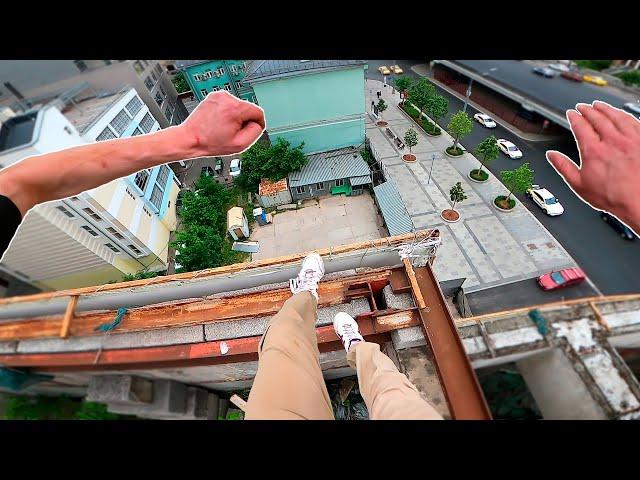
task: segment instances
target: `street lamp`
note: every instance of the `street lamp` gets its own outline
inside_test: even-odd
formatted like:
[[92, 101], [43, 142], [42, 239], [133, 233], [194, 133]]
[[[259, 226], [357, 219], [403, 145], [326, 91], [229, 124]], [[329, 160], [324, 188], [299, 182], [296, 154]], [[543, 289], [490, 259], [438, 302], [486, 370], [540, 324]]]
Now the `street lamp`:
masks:
[[432, 175], [432, 171], [435, 159], [436, 159], [436, 155], [434, 152], [432, 155], [432, 161], [430, 170], [429, 172], [428, 183], [429, 185], [430, 181]]
[[[470, 96], [472, 91], [472, 86], [473, 80], [471, 77], [470, 80], [466, 93], [465, 100], [463, 108], [463, 112], [467, 113], [466, 112], [467, 107]], [[489, 72], [493, 72], [499, 69], [496, 67], [491, 67], [488, 72], [483, 72], [480, 74], [484, 77], [490, 76]]]

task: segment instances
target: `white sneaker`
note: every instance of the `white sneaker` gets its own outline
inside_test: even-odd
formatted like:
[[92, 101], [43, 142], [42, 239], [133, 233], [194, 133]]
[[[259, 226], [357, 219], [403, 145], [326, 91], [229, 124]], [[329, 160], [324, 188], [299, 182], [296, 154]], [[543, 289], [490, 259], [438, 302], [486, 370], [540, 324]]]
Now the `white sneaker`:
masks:
[[354, 318], [345, 312], [340, 312], [335, 315], [333, 323], [334, 329], [336, 333], [343, 343], [346, 351], [349, 352], [351, 345], [364, 340], [361, 334], [360, 334], [358, 325]]
[[290, 279], [290, 288], [292, 293], [296, 294], [303, 291], [310, 291], [318, 301], [317, 286], [325, 271], [323, 261], [321, 257], [318, 253], [314, 252], [304, 258], [301, 269], [298, 275], [295, 279]]

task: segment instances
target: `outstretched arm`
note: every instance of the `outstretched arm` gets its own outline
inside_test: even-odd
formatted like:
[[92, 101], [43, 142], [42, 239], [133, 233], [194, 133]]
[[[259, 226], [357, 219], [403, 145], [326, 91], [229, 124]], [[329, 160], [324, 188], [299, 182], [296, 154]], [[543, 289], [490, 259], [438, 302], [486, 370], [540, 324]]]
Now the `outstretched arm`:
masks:
[[113, 180], [147, 168], [175, 161], [204, 156], [226, 155], [242, 152], [254, 143], [265, 130], [264, 110], [249, 102], [239, 100], [226, 92], [217, 92], [208, 95], [181, 125], [170, 127], [152, 134], [107, 141], [65, 149], [57, 152], [30, 157], [0, 171], [0, 194], [10, 198], [24, 216], [30, 208], [39, 203], [67, 197], [101, 185]]
[[630, 227], [636, 234], [640, 234], [640, 177], [636, 174], [640, 169], [640, 122], [632, 116], [601, 101], [594, 101], [593, 105], [578, 104], [575, 110], [567, 110], [567, 117], [578, 146], [580, 157], [580, 167], [565, 155], [556, 151], [547, 151], [547, 158], [555, 169], [582, 200], [597, 209], [606, 211], [614, 215]]

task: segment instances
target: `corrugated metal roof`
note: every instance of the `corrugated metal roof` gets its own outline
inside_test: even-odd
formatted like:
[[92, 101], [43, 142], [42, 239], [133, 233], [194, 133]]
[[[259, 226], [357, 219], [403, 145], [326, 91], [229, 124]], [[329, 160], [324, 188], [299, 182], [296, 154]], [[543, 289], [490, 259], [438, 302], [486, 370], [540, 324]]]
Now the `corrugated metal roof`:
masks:
[[247, 67], [244, 78], [244, 81], [262, 80], [282, 78], [295, 75], [301, 72], [318, 72], [366, 64], [366, 60], [255, 60]]
[[414, 229], [413, 223], [405, 207], [397, 190], [391, 181], [386, 182], [374, 187], [374, 193], [388, 229], [391, 236], [412, 232]]
[[371, 177], [369, 176], [361, 176], [359, 177], [352, 177], [350, 180], [350, 184], [353, 186], [362, 185], [372, 183]]
[[370, 176], [370, 169], [357, 150], [347, 149], [341, 149], [332, 151], [315, 154], [308, 156], [308, 163], [300, 170], [289, 175], [289, 186], [292, 188], [299, 186], [334, 180], [355, 177]]

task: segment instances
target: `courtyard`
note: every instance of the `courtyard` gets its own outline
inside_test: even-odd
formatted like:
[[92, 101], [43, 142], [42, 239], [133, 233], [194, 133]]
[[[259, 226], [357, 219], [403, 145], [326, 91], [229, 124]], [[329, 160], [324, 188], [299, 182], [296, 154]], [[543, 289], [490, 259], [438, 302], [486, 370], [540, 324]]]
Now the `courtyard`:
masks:
[[252, 256], [253, 260], [276, 257], [318, 249], [359, 242], [388, 236], [370, 192], [366, 191], [361, 195], [348, 197], [343, 195], [329, 196], [304, 201], [301, 207], [296, 210], [281, 211], [273, 215], [273, 222], [262, 227], [255, 223], [249, 240], [259, 242], [260, 246], [259, 251]]

